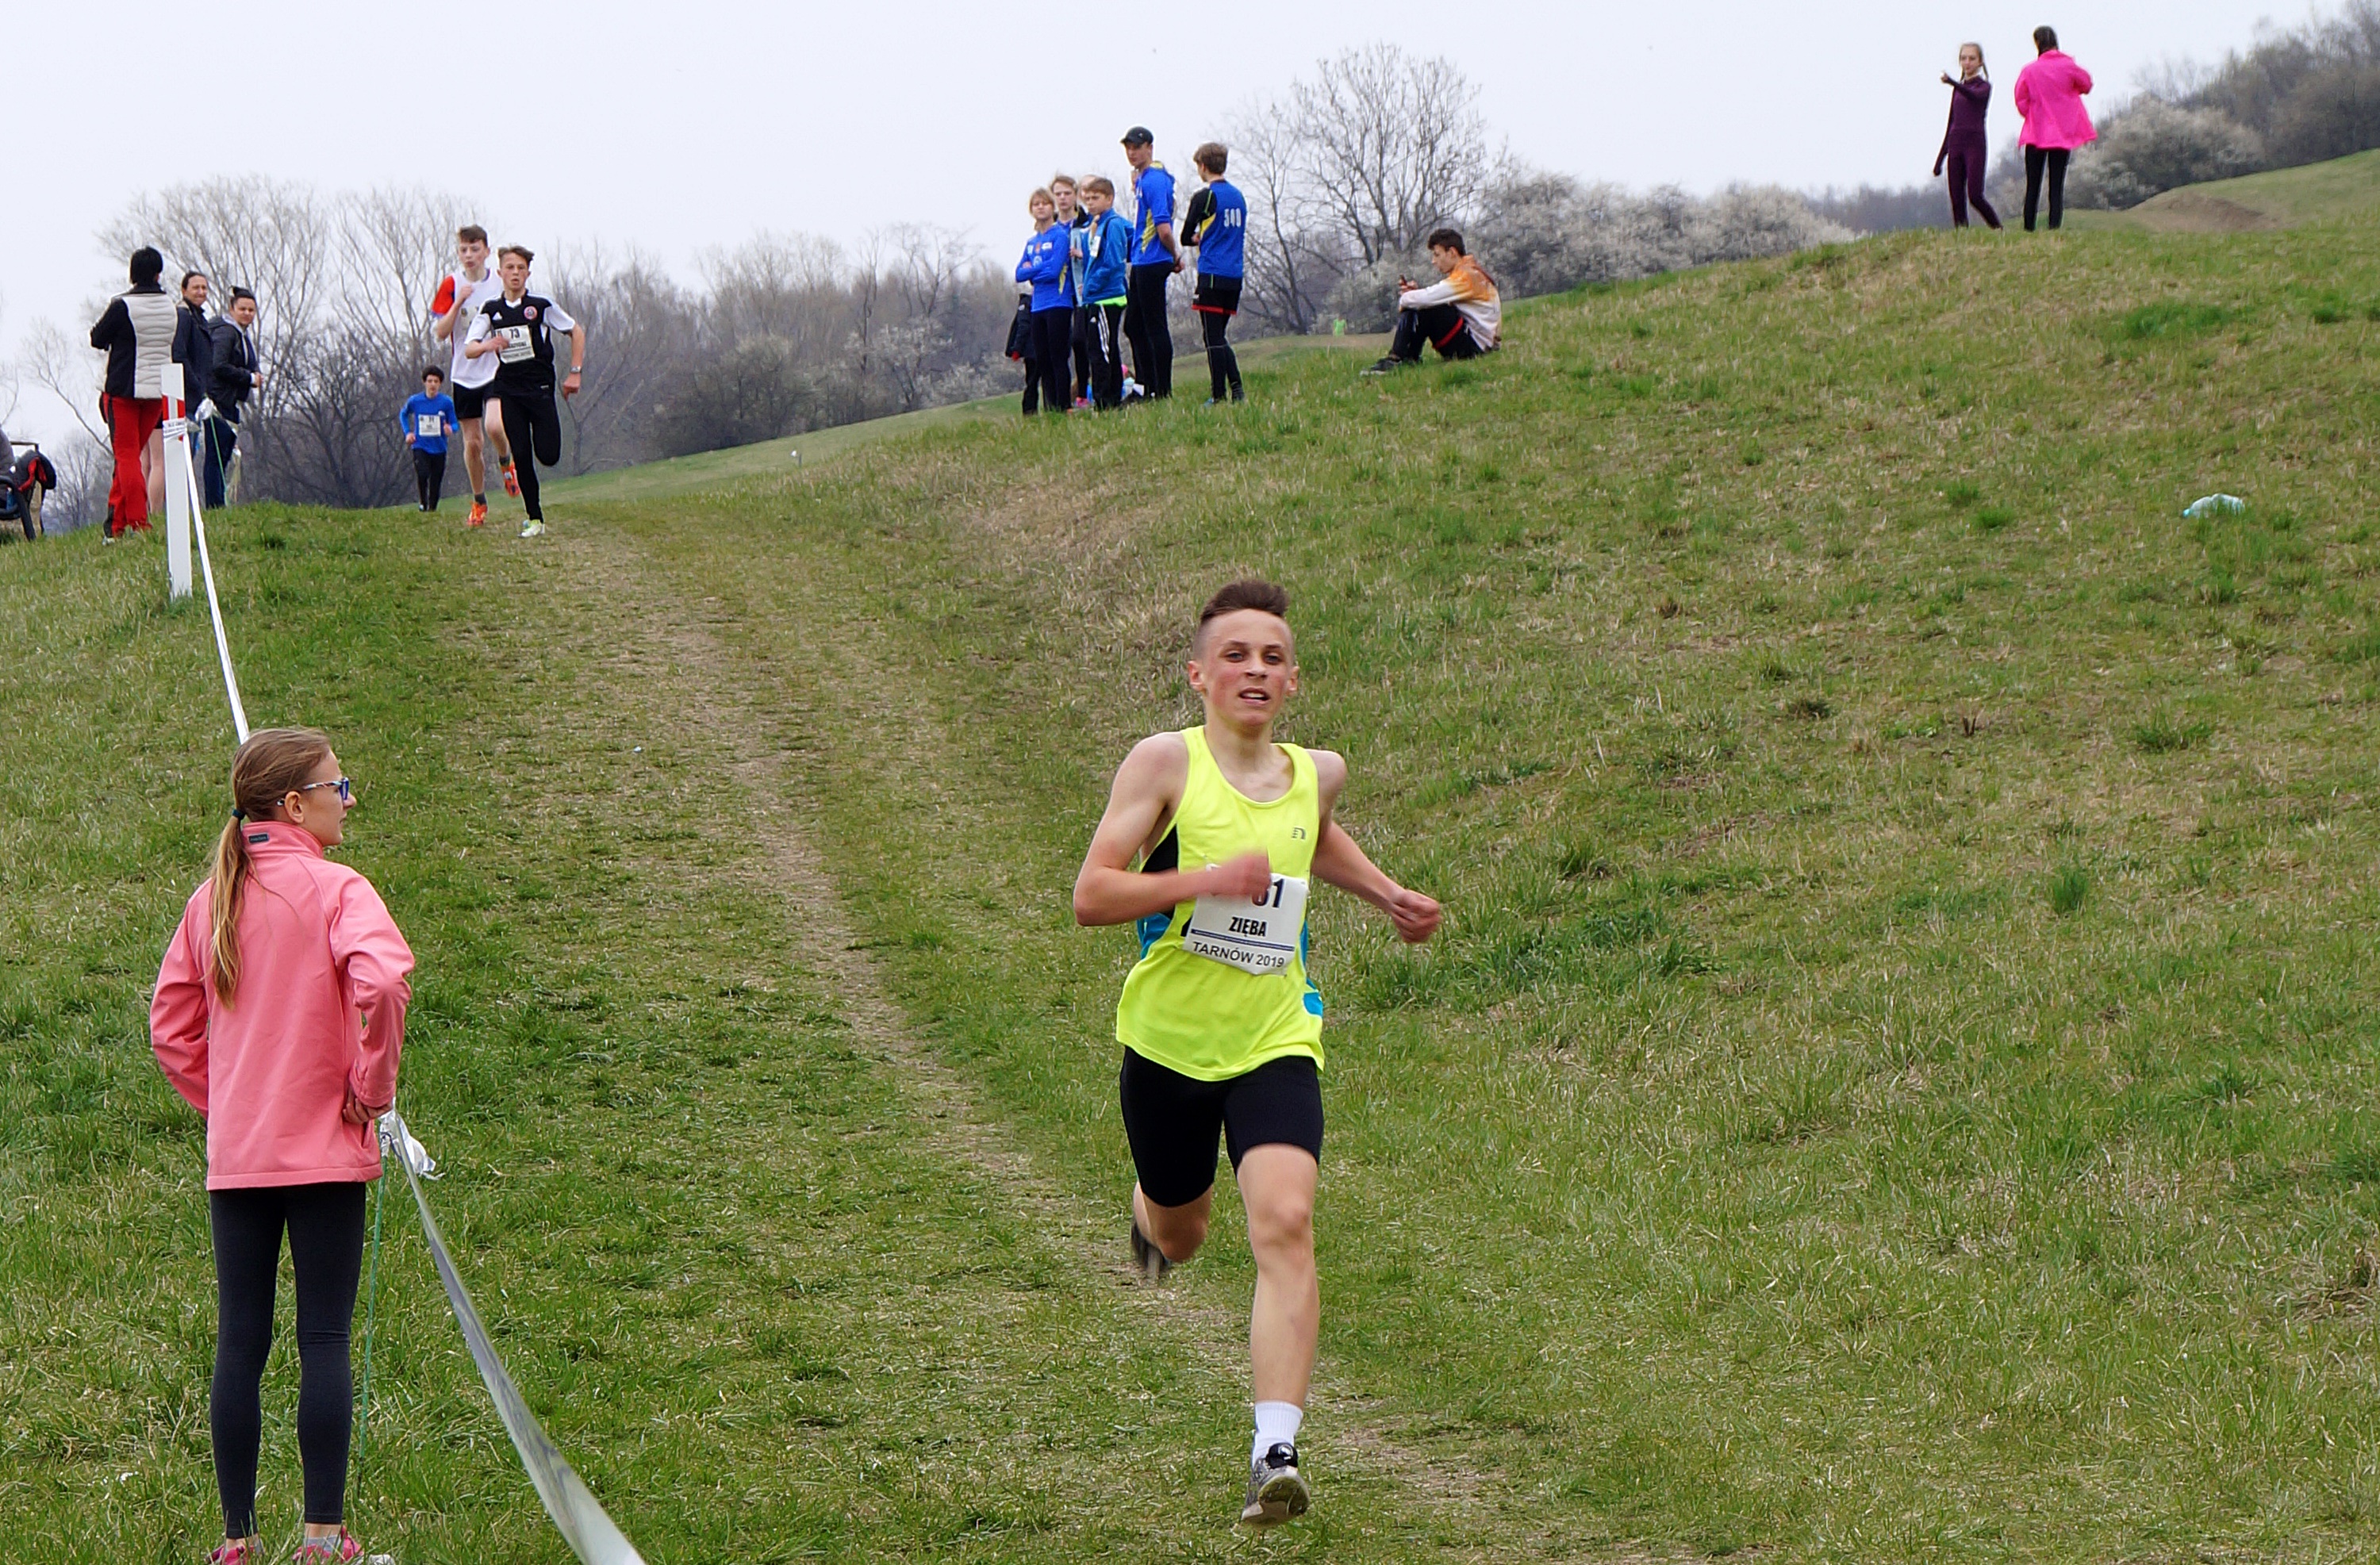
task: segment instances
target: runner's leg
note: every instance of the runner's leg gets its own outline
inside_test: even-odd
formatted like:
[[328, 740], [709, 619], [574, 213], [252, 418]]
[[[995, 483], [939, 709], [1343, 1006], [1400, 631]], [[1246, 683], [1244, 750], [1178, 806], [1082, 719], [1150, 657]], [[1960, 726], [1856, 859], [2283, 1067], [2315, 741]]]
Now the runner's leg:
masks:
[[1313, 1212], [1319, 1168], [1314, 1157], [1301, 1146], [1275, 1143], [1252, 1147], [1242, 1157], [1238, 1175], [1257, 1276], [1249, 1326], [1253, 1400], [1305, 1405], [1317, 1350], [1319, 1316], [1318, 1280], [1314, 1257]]
[[485, 457], [484, 443], [485, 432], [483, 418], [459, 419], [462, 431], [467, 474], [474, 501], [483, 501], [485, 492]]
[[1140, 1231], [1171, 1261], [1178, 1264], [1193, 1258], [1207, 1235], [1211, 1207], [1217, 1149], [1223, 1125], [1224, 1084], [1207, 1083], [1181, 1074], [1126, 1049], [1120, 1072], [1119, 1093], [1124, 1124], [1137, 1178], [1132, 1196], [1132, 1216]]
[[[535, 454], [542, 443], [537, 427], [540, 403], [548, 419], [554, 418], [550, 396], [514, 394], [502, 400], [499, 410], [510, 446], [515, 452]], [[520, 481], [521, 496], [529, 521], [542, 521], [540, 493], [535, 460], [516, 462], [516, 472]], [[554, 427], [554, 459], [559, 457], [558, 420]]]

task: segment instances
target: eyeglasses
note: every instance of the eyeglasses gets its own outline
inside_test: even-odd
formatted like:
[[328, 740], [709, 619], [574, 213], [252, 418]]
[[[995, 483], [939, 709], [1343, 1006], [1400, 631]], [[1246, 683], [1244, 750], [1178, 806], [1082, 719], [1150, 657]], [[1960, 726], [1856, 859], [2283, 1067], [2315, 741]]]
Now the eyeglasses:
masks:
[[354, 781], [348, 777], [343, 776], [334, 780], [309, 783], [301, 785], [292, 791], [301, 793], [324, 788], [335, 788], [342, 802], [352, 803], [354, 794]]

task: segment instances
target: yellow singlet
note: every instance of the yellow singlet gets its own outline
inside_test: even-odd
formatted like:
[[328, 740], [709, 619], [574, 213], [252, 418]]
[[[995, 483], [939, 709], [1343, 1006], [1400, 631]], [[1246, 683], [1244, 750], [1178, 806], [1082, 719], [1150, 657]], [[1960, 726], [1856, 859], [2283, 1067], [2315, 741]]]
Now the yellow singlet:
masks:
[[[1117, 1009], [1117, 1039], [1146, 1059], [1198, 1080], [1220, 1081], [1245, 1074], [1273, 1059], [1303, 1053], [1321, 1065], [1322, 997], [1307, 978], [1302, 905], [1319, 831], [1319, 797], [1315, 765], [1303, 747], [1281, 745], [1293, 770], [1291, 786], [1281, 798], [1265, 803], [1248, 799], [1223, 778], [1201, 726], [1182, 730], [1189, 761], [1182, 802], [1171, 828], [1142, 866], [1143, 872], [1201, 868], [1260, 848], [1267, 852], [1275, 880], [1268, 905], [1203, 898], [1138, 921], [1142, 957], [1127, 977]], [[1197, 946], [1271, 969], [1257, 972], [1184, 946], [1185, 932]]]

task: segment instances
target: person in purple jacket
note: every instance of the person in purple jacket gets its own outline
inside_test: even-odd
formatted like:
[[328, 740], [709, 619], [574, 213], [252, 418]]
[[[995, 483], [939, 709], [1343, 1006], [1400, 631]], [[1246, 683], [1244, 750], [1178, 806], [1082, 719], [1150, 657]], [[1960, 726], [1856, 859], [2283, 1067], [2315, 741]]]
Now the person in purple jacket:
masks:
[[2032, 33], [2039, 56], [2022, 71], [2014, 88], [2014, 103], [2024, 120], [2020, 138], [2027, 173], [2022, 225], [2033, 232], [2046, 171], [2048, 188], [2048, 227], [2055, 231], [2062, 225], [2064, 176], [2072, 152], [2095, 139], [2095, 131], [2081, 98], [2094, 90], [2092, 76], [2058, 47], [2055, 29], [2042, 25]]
[[1985, 176], [1988, 154], [1985, 121], [1992, 89], [1980, 43], [1967, 42], [1959, 46], [1960, 79], [1943, 73], [1940, 79], [1953, 90], [1946, 134], [1934, 168], [1935, 176], [1942, 176], [1946, 162], [1949, 168], [1949, 195], [1954, 227], [1967, 227], [1970, 202], [1989, 228], [1998, 231], [2002, 224], [1985, 194]]

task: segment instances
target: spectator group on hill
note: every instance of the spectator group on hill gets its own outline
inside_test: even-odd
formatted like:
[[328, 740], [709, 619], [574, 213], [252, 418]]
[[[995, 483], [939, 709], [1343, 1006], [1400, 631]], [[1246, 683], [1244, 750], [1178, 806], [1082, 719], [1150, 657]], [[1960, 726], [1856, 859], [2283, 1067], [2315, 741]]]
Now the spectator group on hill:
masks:
[[[1033, 229], [1014, 271], [1019, 299], [1006, 350], [1026, 370], [1022, 412], [1101, 410], [1172, 396], [1173, 345], [1168, 315], [1170, 280], [1196, 261], [1192, 302], [1209, 370], [1209, 406], [1245, 401], [1245, 388], [1228, 331], [1239, 309], [1246, 266], [1247, 200], [1227, 176], [1229, 149], [1218, 142], [1202, 143], [1191, 156], [1202, 186], [1190, 198], [1177, 225], [1175, 178], [1154, 156], [1154, 134], [1135, 126], [1122, 140], [1131, 167], [1135, 217], [1128, 223], [1114, 209], [1115, 187], [1106, 178], [1058, 176], [1027, 196]], [[1400, 278], [1399, 314], [1390, 353], [1366, 373], [1383, 373], [1420, 360], [1426, 344], [1449, 359], [1472, 358], [1498, 346], [1500, 322], [1499, 289], [1454, 229], [1441, 228], [1427, 242], [1440, 281], [1426, 286]], [[1132, 374], [1123, 373], [1123, 342], [1131, 346]]]

